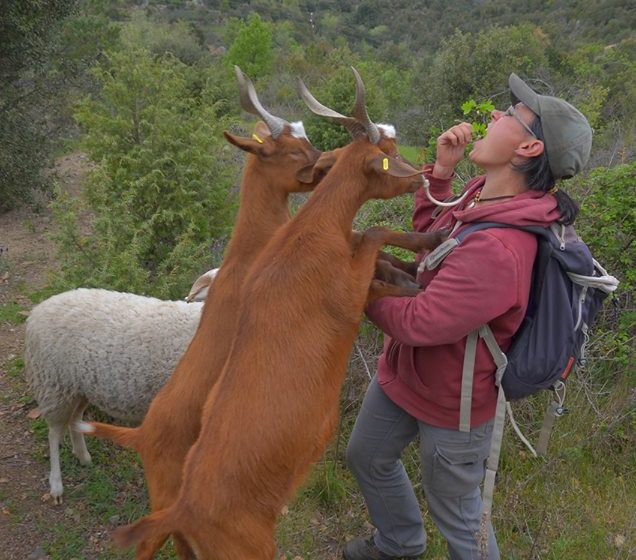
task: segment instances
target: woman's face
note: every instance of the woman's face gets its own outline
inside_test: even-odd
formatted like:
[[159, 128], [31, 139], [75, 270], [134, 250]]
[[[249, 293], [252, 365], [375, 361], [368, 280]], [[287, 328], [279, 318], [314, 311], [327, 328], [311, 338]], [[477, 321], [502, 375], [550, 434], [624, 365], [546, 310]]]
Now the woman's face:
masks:
[[532, 111], [521, 103], [519, 103], [511, 109], [505, 112], [496, 110], [492, 111], [491, 118], [485, 137], [475, 143], [469, 155], [470, 159], [485, 170], [508, 165], [517, 155], [517, 149], [528, 140], [535, 140], [520, 120], [529, 127], [535, 118]]

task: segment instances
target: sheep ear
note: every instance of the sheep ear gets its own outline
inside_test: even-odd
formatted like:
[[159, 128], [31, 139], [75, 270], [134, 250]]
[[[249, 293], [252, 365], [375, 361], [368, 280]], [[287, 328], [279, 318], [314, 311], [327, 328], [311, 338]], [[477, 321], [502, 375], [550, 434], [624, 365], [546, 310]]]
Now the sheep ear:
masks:
[[369, 168], [379, 173], [385, 173], [395, 177], [407, 177], [419, 175], [422, 171], [405, 162], [400, 159], [383, 154], [379, 154], [368, 162]]
[[227, 131], [224, 131], [223, 133], [227, 141], [244, 151], [260, 156], [265, 157], [271, 156], [274, 150], [270, 140], [271, 136], [267, 127], [263, 123], [266, 133], [265, 135], [257, 126], [251, 138], [247, 138], [234, 135]]
[[315, 163], [304, 166], [296, 172], [296, 177], [301, 183], [310, 184], [318, 181], [331, 169], [337, 160], [337, 150], [332, 150], [334, 151], [321, 153], [321, 155]]

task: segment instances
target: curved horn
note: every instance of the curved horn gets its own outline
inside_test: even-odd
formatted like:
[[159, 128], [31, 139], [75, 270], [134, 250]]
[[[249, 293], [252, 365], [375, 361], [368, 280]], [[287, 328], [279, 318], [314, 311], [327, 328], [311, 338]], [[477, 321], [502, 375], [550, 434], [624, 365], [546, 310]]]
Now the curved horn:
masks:
[[351, 67], [356, 80], [356, 100], [355, 105], [352, 111], [352, 115], [358, 122], [364, 126], [367, 135], [369, 139], [373, 144], [377, 144], [379, 141], [381, 136], [378, 128], [370, 119], [367, 112], [365, 102], [365, 90], [363, 82], [359, 74], [355, 68]]
[[254, 86], [250, 79], [243, 73], [239, 67], [235, 65], [235, 72], [239, 83], [239, 87], [241, 107], [246, 111], [259, 116], [267, 125], [274, 139], [278, 138], [282, 132], [285, 126], [289, 123], [281, 118], [274, 116], [265, 110], [258, 99]]
[[336, 119], [347, 128], [354, 138], [366, 133], [364, 126], [354, 118], [345, 116], [321, 104], [309, 91], [303, 81], [299, 77], [298, 82], [298, 86], [299, 92], [303, 100], [310, 110], [316, 114], [322, 116]]

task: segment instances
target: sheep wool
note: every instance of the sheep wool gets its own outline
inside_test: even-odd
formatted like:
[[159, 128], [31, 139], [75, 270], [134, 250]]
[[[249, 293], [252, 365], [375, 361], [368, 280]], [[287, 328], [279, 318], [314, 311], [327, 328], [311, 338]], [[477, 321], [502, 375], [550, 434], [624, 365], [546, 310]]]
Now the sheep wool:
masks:
[[[87, 405], [91, 404], [115, 418], [137, 422], [142, 420], [152, 400], [171, 374], [195, 333], [203, 306], [202, 302], [165, 301], [133, 294], [97, 289], [80, 288], [53, 296], [36, 306], [26, 322], [25, 369], [27, 379], [43, 416], [48, 423], [51, 461], [51, 494], [57, 503], [61, 503], [62, 486], [59, 462], [59, 445], [65, 430], [80, 421]], [[81, 433], [69, 429], [75, 454], [83, 465], [91, 462]]]
[[98, 289], [84, 289], [80, 288], [53, 296], [35, 307], [27, 320], [25, 357], [27, 377], [43, 416], [47, 418], [64, 406], [82, 396], [92, 404], [115, 418], [136, 421], [141, 421], [152, 399], [168, 378], [193, 336], [199, 321], [203, 304], [161, 300], [132, 294]]

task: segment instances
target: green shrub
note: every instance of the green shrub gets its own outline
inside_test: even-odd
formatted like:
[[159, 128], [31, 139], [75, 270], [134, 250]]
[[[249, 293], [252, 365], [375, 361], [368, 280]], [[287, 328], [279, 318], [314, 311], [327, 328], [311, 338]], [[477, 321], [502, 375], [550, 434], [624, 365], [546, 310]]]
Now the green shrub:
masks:
[[[97, 286], [174, 298], [182, 298], [194, 278], [215, 260], [210, 254], [214, 240], [228, 236], [237, 201], [231, 187], [236, 179], [235, 150], [226, 144], [221, 133], [231, 122], [218, 115], [214, 84], [205, 79], [205, 69], [193, 69], [170, 55], [155, 59], [146, 49], [131, 49], [124, 52], [112, 52], [94, 71], [101, 88], [99, 96], [87, 98], [78, 106], [76, 117], [84, 131], [80, 144], [96, 165], [89, 176], [83, 202], [59, 195], [54, 207], [61, 231], [56, 235], [62, 256], [64, 278], [67, 284]], [[89, 234], [80, 223], [79, 216], [91, 215]]]

